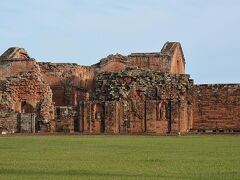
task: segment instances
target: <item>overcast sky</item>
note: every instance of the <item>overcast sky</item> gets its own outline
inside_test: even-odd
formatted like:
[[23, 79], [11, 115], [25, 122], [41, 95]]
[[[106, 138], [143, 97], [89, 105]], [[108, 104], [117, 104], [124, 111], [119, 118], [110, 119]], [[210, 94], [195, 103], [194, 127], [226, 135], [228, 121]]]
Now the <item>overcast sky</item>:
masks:
[[88, 65], [96, 63], [102, 58], [110, 54], [120, 53], [126, 55], [132, 52], [148, 52], [159, 51], [166, 41], [178, 41], [182, 44], [186, 60], [186, 70], [197, 83], [240, 83], [240, 59], [239, 55], [240, 49], [240, 0], [0, 0], [0, 52], [2, 53], [9, 47], [16, 46], [25, 48], [31, 56], [39, 61], [66, 62], [72, 62], [84, 65]]

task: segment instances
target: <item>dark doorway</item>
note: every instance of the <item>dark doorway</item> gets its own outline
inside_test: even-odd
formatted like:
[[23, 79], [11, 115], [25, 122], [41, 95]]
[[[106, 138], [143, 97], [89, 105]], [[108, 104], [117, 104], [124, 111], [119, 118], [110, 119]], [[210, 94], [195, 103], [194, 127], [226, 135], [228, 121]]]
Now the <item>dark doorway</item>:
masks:
[[34, 111], [34, 110], [33, 106], [26, 102], [27, 101], [22, 101], [21, 106], [21, 113], [33, 113]]

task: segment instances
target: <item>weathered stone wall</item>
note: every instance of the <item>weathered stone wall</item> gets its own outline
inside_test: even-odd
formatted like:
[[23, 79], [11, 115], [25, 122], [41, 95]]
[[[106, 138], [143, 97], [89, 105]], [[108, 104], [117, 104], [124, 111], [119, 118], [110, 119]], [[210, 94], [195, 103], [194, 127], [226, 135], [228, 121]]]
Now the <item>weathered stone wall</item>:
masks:
[[[184, 104], [184, 109], [180, 109], [182, 108], [178, 103], [169, 101], [168, 101], [167, 105], [164, 101], [149, 100], [145, 101], [107, 101], [103, 103], [94, 101], [86, 102], [82, 102], [80, 108], [80, 115], [79, 124], [82, 132], [89, 133], [103, 133], [101, 132], [110, 133], [157, 133], [161, 134], [166, 133], [176, 133], [180, 132], [185, 133], [189, 131], [192, 120], [187, 117], [187, 110], [191, 111], [191, 108]], [[96, 108], [98, 106], [101, 108]]]
[[183, 52], [180, 43], [174, 42], [167, 42], [163, 47], [161, 51], [162, 52], [144, 53], [133, 53], [127, 56], [124, 56], [120, 54], [112, 55], [107, 56], [107, 57], [102, 59], [99, 63], [98, 63], [92, 66], [96, 68], [101, 72], [117, 72], [129, 69], [135, 68], [146, 69], [156, 71], [163, 73], [180, 74], [185, 74], [185, 60]]
[[43, 82], [40, 77], [41, 75], [37, 73], [29, 73], [25, 72], [27, 73], [21, 73], [16, 76], [12, 76], [7, 78], [7, 87], [12, 99], [14, 99], [15, 103], [13, 108], [15, 112], [31, 113], [35, 111], [35, 107], [37, 106], [41, 107], [44, 102], [46, 107], [47, 106], [49, 112], [50, 108], [52, 105], [52, 94], [51, 90], [48, 85]]
[[64, 64], [44, 63], [39, 63], [40, 68], [43, 79], [51, 88], [53, 93], [53, 102], [54, 102], [56, 106], [77, 106], [78, 102], [81, 100], [88, 100], [91, 96], [94, 85], [95, 70], [93, 68], [87, 67], [83, 67], [76, 64], [72, 64], [68, 63]]
[[74, 124], [77, 122], [77, 114], [76, 110], [73, 109], [73, 107], [67, 106], [59, 106], [55, 107], [55, 131], [58, 132], [65, 132], [70, 133], [76, 131], [78, 131], [78, 124]]
[[190, 76], [185, 74], [183, 75], [164, 73], [149, 70], [141, 69], [130, 69], [126, 71], [115, 72], [111, 73], [105, 72], [96, 74], [96, 82], [94, 95], [92, 100], [100, 100], [104, 101], [113, 100], [125, 99], [140, 100], [154, 100], [177, 99], [189, 99], [188, 94], [192, 93], [193, 82], [190, 78]]
[[80, 128], [82, 132], [95, 133], [103, 132], [110, 133], [141, 133], [145, 132], [152, 133], [167, 133], [188, 132], [192, 124], [192, 94], [193, 82], [188, 75], [177, 75], [157, 72], [148, 70], [138, 69], [133, 70], [109, 73], [98, 73], [96, 76], [96, 87], [92, 101], [85, 102], [81, 102], [79, 112], [80, 116], [79, 121]]
[[195, 94], [194, 103], [194, 110], [193, 119], [194, 117], [193, 125], [193, 129], [206, 131], [209, 130], [217, 131], [218, 130], [240, 130], [240, 84], [217, 84], [209, 85], [196, 85], [194, 89]]
[[0, 57], [0, 61], [5, 60], [29, 60], [30, 58], [28, 54], [24, 48], [12, 47], [10, 48], [3, 53]]
[[35, 133], [36, 131], [36, 114], [34, 113], [17, 113], [17, 132], [26, 133]]
[[171, 66], [171, 56], [162, 54], [159, 52], [155, 52], [157, 53], [133, 53], [128, 56], [123, 56], [119, 54], [114, 55], [110, 55], [107, 57], [101, 60], [99, 64], [97, 64], [101, 72], [117, 72], [122, 71], [127, 69], [125, 68], [142, 68], [157, 71], [164, 73], [165, 72], [170, 72]]
[[17, 118], [17, 114], [11, 111], [6, 111], [0, 110], [0, 133], [16, 133], [17, 131], [17, 121], [16, 123]]
[[166, 72], [170, 72], [171, 64], [171, 57], [167, 55], [164, 55], [160, 53], [135, 53], [128, 56], [129, 62], [129, 66], [136, 66], [140, 68], [144, 68], [152, 70], [157, 71], [164, 73]]
[[[17, 75], [8, 77], [4, 80], [0, 81], [1, 87], [0, 91], [1, 99], [0, 103], [1, 109], [0, 122], [1, 120], [3, 125], [7, 115], [10, 114], [12, 118], [9, 117], [8, 121], [12, 121], [12, 124], [17, 124], [17, 116], [11, 114], [16, 113], [14, 114], [21, 113], [36, 113], [36, 119], [37, 123], [40, 123], [37, 129], [41, 131], [40, 125], [41, 123], [43, 127], [47, 125], [51, 119], [54, 119], [54, 111], [52, 103], [52, 93], [50, 87], [41, 80], [41, 74], [34, 72], [26, 72], [24, 73], [20, 73]], [[29, 122], [31, 121], [29, 118]], [[27, 120], [24, 121], [27, 122]]]
[[7, 77], [14, 76], [22, 72], [31, 72], [36, 71], [36, 70], [38, 67], [36, 63], [36, 61], [32, 60], [11, 60], [13, 61], [7, 60], [1, 60], [0, 63], [0, 79], [5, 79]]
[[172, 57], [171, 66], [170, 72], [174, 74], [185, 74], [185, 60], [183, 56], [183, 52], [182, 51], [181, 46], [178, 45], [173, 53], [174, 54], [170, 57]]
[[115, 54], [117, 55], [110, 55], [105, 58], [101, 59], [100, 62], [92, 66], [93, 67], [99, 71], [102, 72], [116, 72], [124, 70], [128, 67], [128, 59], [127, 57], [120, 54]]
[[16, 113], [14, 113], [11, 107], [14, 105], [14, 101], [11, 97], [9, 93], [9, 91], [6, 86], [6, 81], [0, 80], [0, 133], [13, 133], [17, 132], [17, 124], [16, 122], [17, 118]]

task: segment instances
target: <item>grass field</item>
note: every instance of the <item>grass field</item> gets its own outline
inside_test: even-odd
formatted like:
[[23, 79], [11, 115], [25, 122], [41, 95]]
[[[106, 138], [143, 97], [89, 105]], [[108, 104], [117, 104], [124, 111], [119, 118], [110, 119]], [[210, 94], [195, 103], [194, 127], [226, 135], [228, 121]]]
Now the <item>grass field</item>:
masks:
[[240, 179], [240, 136], [184, 136], [180, 137], [160, 136], [12, 136], [8, 137], [0, 137], [0, 179], [77, 179], [219, 179]]

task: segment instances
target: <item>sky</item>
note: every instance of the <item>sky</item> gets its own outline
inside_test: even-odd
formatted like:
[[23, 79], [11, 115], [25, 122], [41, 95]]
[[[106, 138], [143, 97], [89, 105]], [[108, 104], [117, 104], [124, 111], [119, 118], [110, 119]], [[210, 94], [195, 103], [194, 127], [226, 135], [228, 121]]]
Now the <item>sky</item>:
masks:
[[10, 47], [23, 47], [28, 51], [29, 55], [38, 61], [57, 62], [68, 62], [77, 63], [81, 65], [89, 65], [97, 63], [100, 59], [105, 57], [110, 54], [114, 54], [119, 53], [125, 55], [135, 52], [159, 52], [166, 41], [176, 41], [181, 42], [186, 60], [186, 73], [190, 74], [196, 84], [209, 83], [240, 83], [240, 59], [239, 55], [240, 49], [240, 0], [119, 0], [7, 0], [0, 0], [0, 54]]

